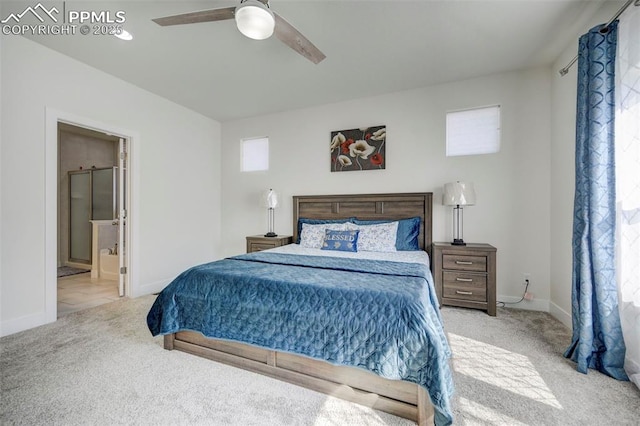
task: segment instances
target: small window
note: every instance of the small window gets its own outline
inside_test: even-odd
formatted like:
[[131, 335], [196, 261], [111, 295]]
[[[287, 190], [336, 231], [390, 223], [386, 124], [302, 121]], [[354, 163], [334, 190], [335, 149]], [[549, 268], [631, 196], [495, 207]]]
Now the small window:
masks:
[[268, 137], [261, 137], [259, 138], [255, 138], [243, 139], [241, 142], [241, 171], [245, 172], [258, 171], [265, 171], [269, 169], [269, 142]]
[[491, 106], [447, 113], [446, 120], [446, 156], [456, 156], [486, 154], [499, 152], [500, 148], [500, 106]]

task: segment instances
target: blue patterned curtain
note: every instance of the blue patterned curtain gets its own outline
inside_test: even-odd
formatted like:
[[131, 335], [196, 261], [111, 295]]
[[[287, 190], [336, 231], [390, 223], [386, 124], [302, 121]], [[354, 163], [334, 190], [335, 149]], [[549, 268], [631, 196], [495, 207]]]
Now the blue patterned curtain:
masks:
[[586, 374], [588, 368], [594, 368], [619, 380], [628, 380], [623, 368], [625, 351], [619, 316], [615, 262], [615, 220], [616, 216], [614, 156], [615, 67], [617, 36], [617, 21], [603, 35], [599, 31], [600, 25], [593, 28], [579, 39], [578, 85], [576, 137], [576, 183], [574, 205], [573, 247], [572, 308], [573, 335], [571, 344], [564, 355], [576, 362], [578, 371]]

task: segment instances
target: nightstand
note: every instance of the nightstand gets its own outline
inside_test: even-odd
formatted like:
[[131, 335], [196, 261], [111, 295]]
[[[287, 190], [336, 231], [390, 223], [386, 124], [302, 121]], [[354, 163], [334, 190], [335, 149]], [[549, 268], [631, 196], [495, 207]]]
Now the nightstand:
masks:
[[469, 243], [465, 246], [457, 246], [447, 242], [434, 242], [432, 246], [432, 271], [437, 294], [440, 304], [485, 310], [491, 316], [496, 316], [496, 248], [488, 244]]
[[292, 243], [292, 236], [286, 236], [266, 237], [262, 235], [255, 235], [251, 236], [247, 236], [246, 239], [247, 244], [246, 249], [247, 253], [250, 253], [269, 249], [285, 245]]

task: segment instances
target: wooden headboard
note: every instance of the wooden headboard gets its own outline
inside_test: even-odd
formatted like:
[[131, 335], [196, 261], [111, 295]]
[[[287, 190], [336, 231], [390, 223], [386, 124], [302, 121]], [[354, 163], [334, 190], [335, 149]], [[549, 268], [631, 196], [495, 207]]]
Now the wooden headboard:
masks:
[[333, 219], [339, 219], [353, 217], [363, 220], [394, 220], [419, 216], [421, 221], [419, 240], [420, 248], [427, 251], [431, 256], [432, 230], [432, 203], [433, 193], [364, 194], [348, 195], [327, 195], [293, 196], [293, 242], [298, 240], [298, 218]]

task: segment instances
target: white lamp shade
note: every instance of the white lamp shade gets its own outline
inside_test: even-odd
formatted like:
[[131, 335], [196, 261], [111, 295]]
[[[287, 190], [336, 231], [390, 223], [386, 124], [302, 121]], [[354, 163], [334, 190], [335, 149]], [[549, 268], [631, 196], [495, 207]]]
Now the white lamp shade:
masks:
[[462, 206], [469, 205], [474, 205], [476, 201], [476, 197], [473, 183], [469, 182], [453, 182], [444, 184], [443, 203], [445, 205], [458, 205]]
[[257, 0], [246, 0], [235, 9], [235, 19], [238, 30], [244, 35], [255, 40], [261, 40], [269, 38], [273, 34], [275, 26], [275, 19], [271, 10], [261, 2]]
[[264, 206], [270, 209], [274, 209], [277, 208], [278, 204], [278, 196], [276, 192], [271, 189], [270, 189], [264, 193], [262, 201]]

